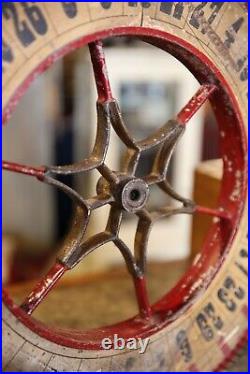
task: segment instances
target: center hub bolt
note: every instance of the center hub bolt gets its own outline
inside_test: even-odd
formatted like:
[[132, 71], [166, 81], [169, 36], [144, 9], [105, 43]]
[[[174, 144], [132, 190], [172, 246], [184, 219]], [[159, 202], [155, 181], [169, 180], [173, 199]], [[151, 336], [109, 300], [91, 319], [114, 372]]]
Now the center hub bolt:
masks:
[[147, 201], [149, 194], [149, 188], [147, 184], [143, 180], [139, 179], [132, 179], [125, 183], [122, 189], [121, 194], [121, 202], [123, 209], [124, 209], [129, 212], [133, 213], [137, 211], [142, 209], [145, 205]]

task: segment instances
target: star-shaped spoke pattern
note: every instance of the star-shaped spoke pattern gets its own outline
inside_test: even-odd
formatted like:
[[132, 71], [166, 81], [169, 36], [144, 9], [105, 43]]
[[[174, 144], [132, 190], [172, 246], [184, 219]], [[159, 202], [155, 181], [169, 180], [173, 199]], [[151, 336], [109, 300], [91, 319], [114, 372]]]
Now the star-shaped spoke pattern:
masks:
[[[3, 161], [3, 169], [34, 176], [39, 180], [56, 187], [65, 192], [75, 202], [75, 213], [71, 228], [58, 254], [55, 264], [23, 302], [21, 308], [28, 314], [32, 313], [66, 271], [74, 267], [91, 252], [106, 243], [113, 242], [120, 251], [133, 278], [139, 309], [141, 316], [148, 318], [151, 312], [144, 277], [146, 266], [148, 239], [154, 223], [161, 218], [177, 214], [191, 214], [198, 212], [229, 220], [230, 216], [219, 209], [214, 209], [198, 206], [192, 201], [180, 196], [169, 184], [166, 178], [169, 162], [176, 145], [185, 132], [186, 124], [203, 104], [216, 90], [216, 86], [209, 84], [202, 85], [197, 92], [180, 112], [152, 135], [143, 140], [137, 141], [130, 135], [123, 121], [117, 101], [113, 98], [107, 71], [103, 49], [101, 40], [88, 44], [94, 72], [98, 97], [97, 104], [97, 132], [95, 144], [90, 157], [72, 165], [60, 166], [32, 167]], [[97, 195], [89, 199], [84, 199], [74, 190], [56, 179], [57, 174], [74, 174], [87, 172], [96, 168], [101, 175], [97, 185]], [[111, 126], [127, 148], [122, 170], [118, 172], [112, 170], [104, 163], [109, 145]], [[108, 221], [104, 231], [85, 240], [85, 234], [92, 211], [107, 204], [111, 206]], [[124, 210], [137, 215], [138, 221], [135, 237], [133, 251], [118, 237]], [[153, 211], [149, 211], [146, 205], [151, 186], [156, 184], [166, 193], [182, 205], [178, 207], [165, 206]], [[153, 147], [157, 149], [151, 172], [142, 178], [137, 178], [136, 173], [141, 155]]]

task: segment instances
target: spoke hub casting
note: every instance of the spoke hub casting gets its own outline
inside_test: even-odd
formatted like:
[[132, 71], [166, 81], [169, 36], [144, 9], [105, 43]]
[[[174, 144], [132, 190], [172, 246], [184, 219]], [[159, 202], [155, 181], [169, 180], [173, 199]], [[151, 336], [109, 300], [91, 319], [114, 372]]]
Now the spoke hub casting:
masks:
[[143, 209], [147, 202], [150, 193], [148, 184], [143, 180], [139, 178], [134, 178], [124, 174], [120, 174], [116, 173], [118, 181], [118, 183], [108, 183], [102, 176], [99, 180], [97, 186], [97, 193], [102, 195], [107, 194], [112, 195], [115, 201], [114, 202], [119, 208], [124, 210], [130, 213], [134, 213]]
[[122, 189], [121, 196], [121, 202], [123, 209], [124, 209], [129, 212], [133, 213], [142, 209], [145, 205], [147, 201], [149, 194], [149, 188], [145, 181], [144, 181], [140, 179], [133, 179], [126, 182]]

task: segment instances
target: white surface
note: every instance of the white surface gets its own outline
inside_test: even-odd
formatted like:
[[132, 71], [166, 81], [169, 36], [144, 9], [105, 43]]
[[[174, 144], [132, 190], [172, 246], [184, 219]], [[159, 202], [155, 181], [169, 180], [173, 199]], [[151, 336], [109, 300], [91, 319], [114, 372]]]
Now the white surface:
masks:
[[[54, 117], [56, 109], [56, 97], [49, 96], [50, 93], [54, 94], [52, 84], [55, 71], [52, 69], [49, 74], [42, 76], [35, 80], [18, 105], [14, 112], [8, 125], [3, 128], [3, 159], [13, 162], [36, 166], [52, 164], [52, 155], [53, 149], [52, 144], [54, 137]], [[46, 245], [50, 242], [54, 234], [53, 199], [52, 188], [42, 183], [31, 177], [15, 173], [3, 171], [3, 232], [20, 235], [25, 238]]]

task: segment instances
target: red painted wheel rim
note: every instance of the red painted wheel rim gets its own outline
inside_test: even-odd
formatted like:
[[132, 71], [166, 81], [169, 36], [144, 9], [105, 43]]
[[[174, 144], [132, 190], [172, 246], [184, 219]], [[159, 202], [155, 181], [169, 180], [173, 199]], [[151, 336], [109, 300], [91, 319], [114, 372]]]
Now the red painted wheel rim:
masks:
[[[111, 326], [84, 332], [70, 331], [48, 327], [28, 315], [16, 305], [13, 302], [4, 290], [3, 301], [16, 317], [29, 328], [39, 335], [58, 344], [80, 349], [101, 349], [101, 340], [117, 333], [123, 338], [136, 337], [146, 337], [158, 331], [175, 320], [194, 303], [195, 295], [208, 287], [222, 264], [226, 255], [230, 249], [241, 220], [246, 194], [247, 177], [246, 148], [246, 136], [239, 108], [233, 93], [223, 76], [213, 63], [204, 55], [186, 42], [168, 33], [141, 27], [123, 28], [109, 30], [88, 36], [72, 42], [43, 61], [26, 79], [13, 96], [3, 111], [3, 124], [7, 121], [16, 104], [36, 76], [49, 68], [57, 59], [90, 42], [110, 36], [121, 35], [135, 35], [169, 52], [176, 57], [191, 71], [201, 84], [206, 83], [208, 78], [219, 87], [211, 102], [220, 128], [226, 135], [220, 138], [220, 143], [224, 164], [223, 180], [219, 200], [219, 206], [224, 208], [231, 215], [231, 224], [223, 225], [215, 222], [205, 240], [199, 260], [193, 265], [172, 290], [159, 301], [152, 306], [153, 316], [147, 321], [137, 316], [127, 321]], [[204, 280], [197, 288], [193, 287], [195, 283], [202, 275]], [[211, 265], [215, 268], [213, 272], [204, 277]], [[215, 108], [218, 101], [225, 104]], [[226, 123], [226, 129], [222, 124]], [[218, 256], [222, 249], [222, 254]]]

